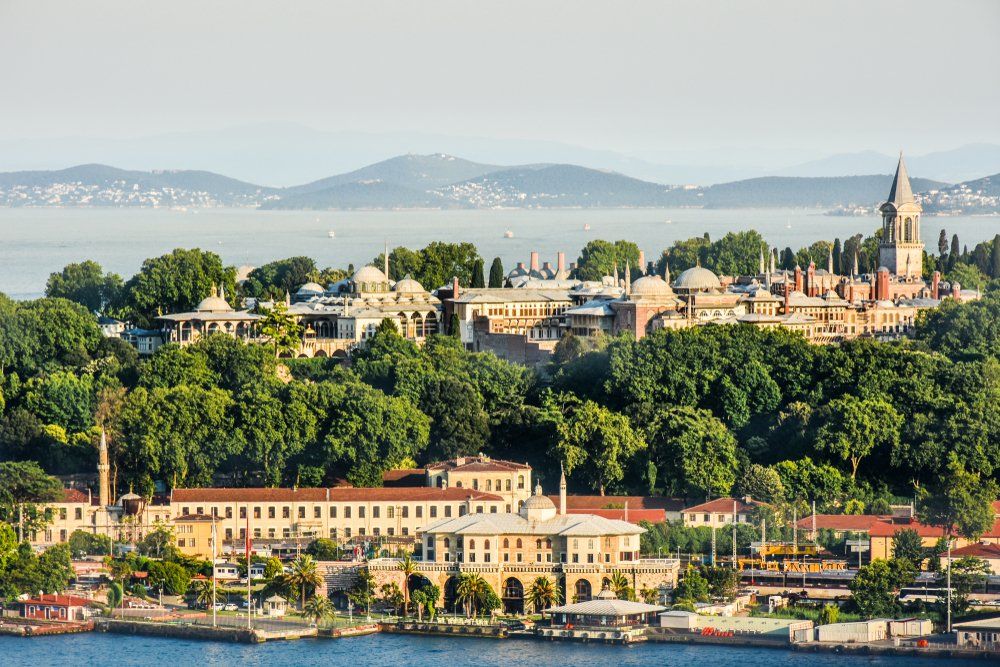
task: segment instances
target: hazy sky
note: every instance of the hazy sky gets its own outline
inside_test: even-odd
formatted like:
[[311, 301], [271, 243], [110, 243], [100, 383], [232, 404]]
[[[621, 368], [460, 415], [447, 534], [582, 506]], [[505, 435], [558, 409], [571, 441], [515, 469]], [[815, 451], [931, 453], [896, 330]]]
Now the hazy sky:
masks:
[[356, 1], [88, 0], [84, 1], [0, 0], [0, 139], [71, 136], [124, 137], [269, 122], [294, 122], [325, 130], [410, 131], [507, 138], [545, 139], [654, 157], [660, 150], [751, 149], [760, 146], [839, 152], [867, 149], [927, 152], [974, 142], [1000, 142], [1000, 1], [976, 1], [686, 2], [462, 0]]

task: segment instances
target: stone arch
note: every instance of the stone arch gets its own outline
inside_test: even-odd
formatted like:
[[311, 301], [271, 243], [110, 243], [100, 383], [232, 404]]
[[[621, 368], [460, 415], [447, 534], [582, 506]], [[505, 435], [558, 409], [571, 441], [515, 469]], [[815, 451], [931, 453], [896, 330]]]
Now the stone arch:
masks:
[[332, 357], [343, 360], [348, 358], [348, 354], [346, 350], [339, 349], [332, 352]]
[[457, 590], [459, 580], [458, 576], [452, 576], [447, 579], [443, 588], [443, 600], [444, 608], [449, 611], [455, 611], [459, 608]]
[[511, 613], [520, 614], [524, 613], [524, 587], [521, 581], [515, 577], [509, 577], [504, 582], [502, 592], [503, 609], [505, 613]]
[[592, 587], [589, 580], [580, 578], [582, 579], [577, 580], [574, 586], [574, 591], [575, 601], [582, 602], [592, 599], [593, 595]]
[[420, 573], [413, 573], [408, 578], [407, 585], [411, 593], [415, 591], [430, 585], [432, 582], [427, 577]]
[[317, 358], [323, 358], [328, 356], [326, 351], [322, 349], [319, 349], [315, 352], [314, 357]]

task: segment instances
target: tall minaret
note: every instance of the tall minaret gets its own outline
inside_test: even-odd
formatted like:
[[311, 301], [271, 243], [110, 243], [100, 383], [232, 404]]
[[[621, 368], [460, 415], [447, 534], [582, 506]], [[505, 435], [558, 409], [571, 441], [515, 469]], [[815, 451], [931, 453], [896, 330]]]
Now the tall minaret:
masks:
[[561, 462], [560, 469], [561, 467], [560, 491], [559, 500], [560, 498], [559, 511], [560, 515], [565, 515], [567, 511], [567, 488], [566, 479], [562, 463]]
[[98, 464], [99, 484], [99, 507], [106, 507], [110, 505], [110, 468], [108, 450], [105, 430], [102, 427], [99, 449], [99, 460]]
[[384, 272], [387, 279], [391, 281], [391, 279], [389, 276], [389, 254], [388, 243], [386, 240], [384, 247]]

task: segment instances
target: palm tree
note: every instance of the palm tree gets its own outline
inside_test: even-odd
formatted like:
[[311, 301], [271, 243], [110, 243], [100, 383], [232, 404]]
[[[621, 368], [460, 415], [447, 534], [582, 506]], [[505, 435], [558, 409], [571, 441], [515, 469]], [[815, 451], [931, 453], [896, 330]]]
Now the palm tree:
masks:
[[333, 607], [329, 598], [321, 595], [316, 595], [304, 605], [304, 612], [308, 617], [312, 619], [317, 626], [321, 620], [327, 619], [333, 616]]
[[462, 602], [465, 607], [467, 616], [475, 616], [477, 604], [486, 592], [488, 585], [481, 575], [474, 573], [465, 573], [462, 574], [456, 587], [456, 596], [458, 600]]
[[613, 572], [611, 579], [611, 588], [619, 599], [627, 599], [630, 586], [627, 576], [621, 572]]
[[304, 608], [307, 587], [312, 588], [316, 588], [322, 585], [324, 581], [322, 576], [318, 570], [316, 562], [310, 555], [304, 554], [296, 559], [292, 564], [291, 571], [287, 576], [289, 582], [301, 591], [300, 608]]
[[418, 570], [415, 562], [409, 553], [405, 553], [399, 561], [398, 568], [403, 574], [403, 583], [402, 590], [404, 598], [403, 611], [404, 617], [408, 615], [408, 606], [410, 597], [409, 584], [410, 577]]
[[559, 595], [558, 585], [548, 578], [541, 575], [533, 581], [529, 588], [525, 601], [531, 604], [535, 612], [539, 613], [544, 609], [552, 606]]
[[214, 605], [216, 600], [216, 592], [212, 580], [200, 580], [196, 587], [196, 602], [203, 605], [207, 608]]

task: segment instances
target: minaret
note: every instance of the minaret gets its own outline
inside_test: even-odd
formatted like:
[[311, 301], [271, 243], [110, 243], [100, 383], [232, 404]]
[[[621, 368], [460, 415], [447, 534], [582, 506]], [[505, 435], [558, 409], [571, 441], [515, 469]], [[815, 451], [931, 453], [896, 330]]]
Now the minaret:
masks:
[[765, 262], [763, 254], [763, 250], [761, 247], [759, 254], [759, 274], [764, 274], [766, 269]]
[[828, 255], [828, 263], [827, 270], [829, 275], [832, 276], [834, 272], [832, 248]]
[[559, 509], [560, 515], [565, 515], [567, 512], [567, 484], [563, 466], [561, 462], [560, 466], [561, 470], [560, 486], [559, 487], [560, 491], [559, 500], [560, 498]]
[[384, 273], [388, 281], [392, 279], [389, 278], [389, 255], [388, 244], [386, 240], [384, 247]]
[[775, 274], [776, 270], [775, 251], [770, 251], [770, 265], [769, 270], [771, 274]]
[[617, 261], [614, 262], [613, 274], [615, 287], [619, 287], [619, 275], [617, 265]]
[[102, 427], [99, 449], [99, 460], [98, 464], [99, 484], [99, 507], [106, 507], [110, 505], [110, 468], [108, 450], [105, 430]]
[[858, 254], [856, 251], [854, 255], [853, 266], [853, 270], [852, 277], [856, 279], [859, 275], [859, 259]]
[[664, 280], [669, 286], [670, 284], [670, 273], [669, 264], [666, 260], [664, 263], [665, 264], [664, 273]]
[[631, 285], [630, 264], [626, 261], [625, 272], [625, 292], [626, 296], [631, 295]]

